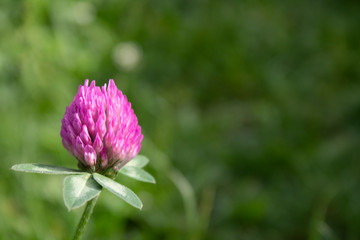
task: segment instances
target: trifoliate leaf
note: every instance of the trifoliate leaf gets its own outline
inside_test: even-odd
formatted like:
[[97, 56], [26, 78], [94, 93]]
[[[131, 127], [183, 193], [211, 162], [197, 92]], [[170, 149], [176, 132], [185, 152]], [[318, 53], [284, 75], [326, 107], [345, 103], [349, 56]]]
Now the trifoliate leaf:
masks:
[[138, 197], [133, 191], [126, 187], [114, 181], [113, 180], [102, 175], [97, 173], [93, 173], [94, 178], [100, 185], [116, 195], [131, 205], [139, 209], [141, 209], [143, 205], [141, 201]]
[[41, 164], [31, 163], [26, 163], [22, 164], [17, 164], [11, 167], [12, 170], [17, 171], [33, 173], [49, 174], [53, 174], [57, 175], [62, 174], [80, 174], [85, 173], [78, 170], [61, 167]]
[[64, 202], [69, 211], [76, 208], [80, 207], [88, 201], [100, 194], [102, 187], [93, 179], [91, 174], [83, 174], [81, 175], [75, 175], [69, 176], [64, 179], [63, 190], [63, 194]]
[[148, 158], [142, 155], [137, 155], [137, 156], [128, 162], [125, 166], [130, 166], [140, 168], [142, 168], [148, 164], [149, 160]]
[[153, 176], [151, 175], [147, 172], [140, 168], [135, 167], [126, 165], [124, 167], [120, 169], [120, 173], [140, 181], [152, 183], [154, 183], [156, 182]]

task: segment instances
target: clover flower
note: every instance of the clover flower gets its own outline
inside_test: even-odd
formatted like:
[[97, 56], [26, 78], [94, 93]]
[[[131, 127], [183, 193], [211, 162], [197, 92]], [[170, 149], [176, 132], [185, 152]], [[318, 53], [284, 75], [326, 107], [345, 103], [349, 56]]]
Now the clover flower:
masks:
[[112, 168], [117, 171], [119, 167], [124, 165], [136, 156], [140, 150], [143, 137], [137, 118], [127, 98], [116, 86], [113, 80], [110, 79], [108, 85], [101, 88], [95, 85], [95, 80], [89, 85], [89, 80], [85, 80], [84, 85], [80, 85], [78, 92], [70, 105], [66, 109], [62, 123], [60, 135], [61, 135], [63, 145], [78, 161], [78, 167], [83, 170], [87, 170], [99, 172]]
[[[126, 97], [116, 86], [111, 78], [108, 84], [101, 87], [96, 86], [93, 80], [89, 87], [89, 81], [85, 80], [84, 85], [80, 85], [78, 92], [71, 103], [66, 109], [62, 123], [60, 134], [64, 146], [78, 161], [78, 166], [81, 170], [66, 168], [60, 166], [34, 163], [26, 163], [16, 164], [11, 167], [12, 170], [21, 172], [60, 175], [67, 175], [63, 182], [63, 200], [69, 211], [80, 207], [86, 204], [84, 211], [74, 235], [73, 240], [79, 240], [82, 236], [92, 213], [98, 198], [103, 189], [106, 189], [132, 206], [141, 209], [143, 204], [137, 195], [129, 188], [115, 181], [116, 175], [120, 173], [136, 180], [151, 183], [155, 183], [154, 177], [143, 169], [148, 164], [149, 160], [146, 156], [137, 155], [140, 150], [143, 137], [137, 118]], [[132, 160], [131, 164], [124, 165]]]

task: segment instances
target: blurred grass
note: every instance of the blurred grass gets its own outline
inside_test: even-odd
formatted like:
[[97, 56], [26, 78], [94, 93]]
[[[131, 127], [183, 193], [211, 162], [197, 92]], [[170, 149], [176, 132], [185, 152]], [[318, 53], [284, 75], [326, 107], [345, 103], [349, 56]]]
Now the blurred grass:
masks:
[[14, 163], [33, 162], [75, 167], [75, 162], [62, 147], [59, 134], [62, 115], [85, 78], [96, 79], [98, 86], [113, 78], [132, 103], [145, 135], [142, 153], [152, 160], [147, 169], [157, 178], [156, 186], [140, 183], [124, 178], [118, 179], [139, 193], [145, 208], [140, 212], [126, 205], [107, 192], [103, 192], [95, 211], [85, 239], [326, 239], [360, 239], [360, 207], [359, 179], [360, 101], [360, 26], [359, 3], [355, 1], [237, 1], [233, 0], [163, 1], [80, 1], [40, 0], [16, 1], [4, 0], [0, 2], [0, 146], [2, 156], [0, 190], [0, 239], [68, 239], [73, 233], [82, 210], [67, 212], [62, 200], [62, 178], [57, 176], [28, 175], [9, 172]]

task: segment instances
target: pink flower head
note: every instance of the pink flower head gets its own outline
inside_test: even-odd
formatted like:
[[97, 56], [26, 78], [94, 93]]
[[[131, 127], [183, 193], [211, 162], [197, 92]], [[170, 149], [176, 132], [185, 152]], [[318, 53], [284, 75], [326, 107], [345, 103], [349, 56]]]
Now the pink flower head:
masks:
[[78, 167], [84, 170], [102, 171], [112, 167], [117, 170], [116, 166], [120, 163], [122, 166], [135, 157], [140, 150], [143, 137], [137, 118], [126, 97], [116, 86], [111, 78], [107, 88], [106, 84], [101, 88], [95, 85], [95, 80], [88, 87], [89, 81], [85, 79], [84, 86], [80, 85], [78, 92], [74, 98], [73, 102], [67, 107], [62, 122], [61, 133], [63, 146], [74, 156], [78, 159]]

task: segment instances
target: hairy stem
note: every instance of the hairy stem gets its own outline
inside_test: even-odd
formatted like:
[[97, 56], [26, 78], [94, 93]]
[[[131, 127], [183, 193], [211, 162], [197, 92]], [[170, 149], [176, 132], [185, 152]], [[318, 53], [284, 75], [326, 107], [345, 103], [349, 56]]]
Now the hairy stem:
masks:
[[73, 240], [80, 240], [84, 232], [86, 226], [92, 214], [93, 210], [95, 206], [99, 195], [87, 202], [85, 209], [79, 223], [74, 236]]

